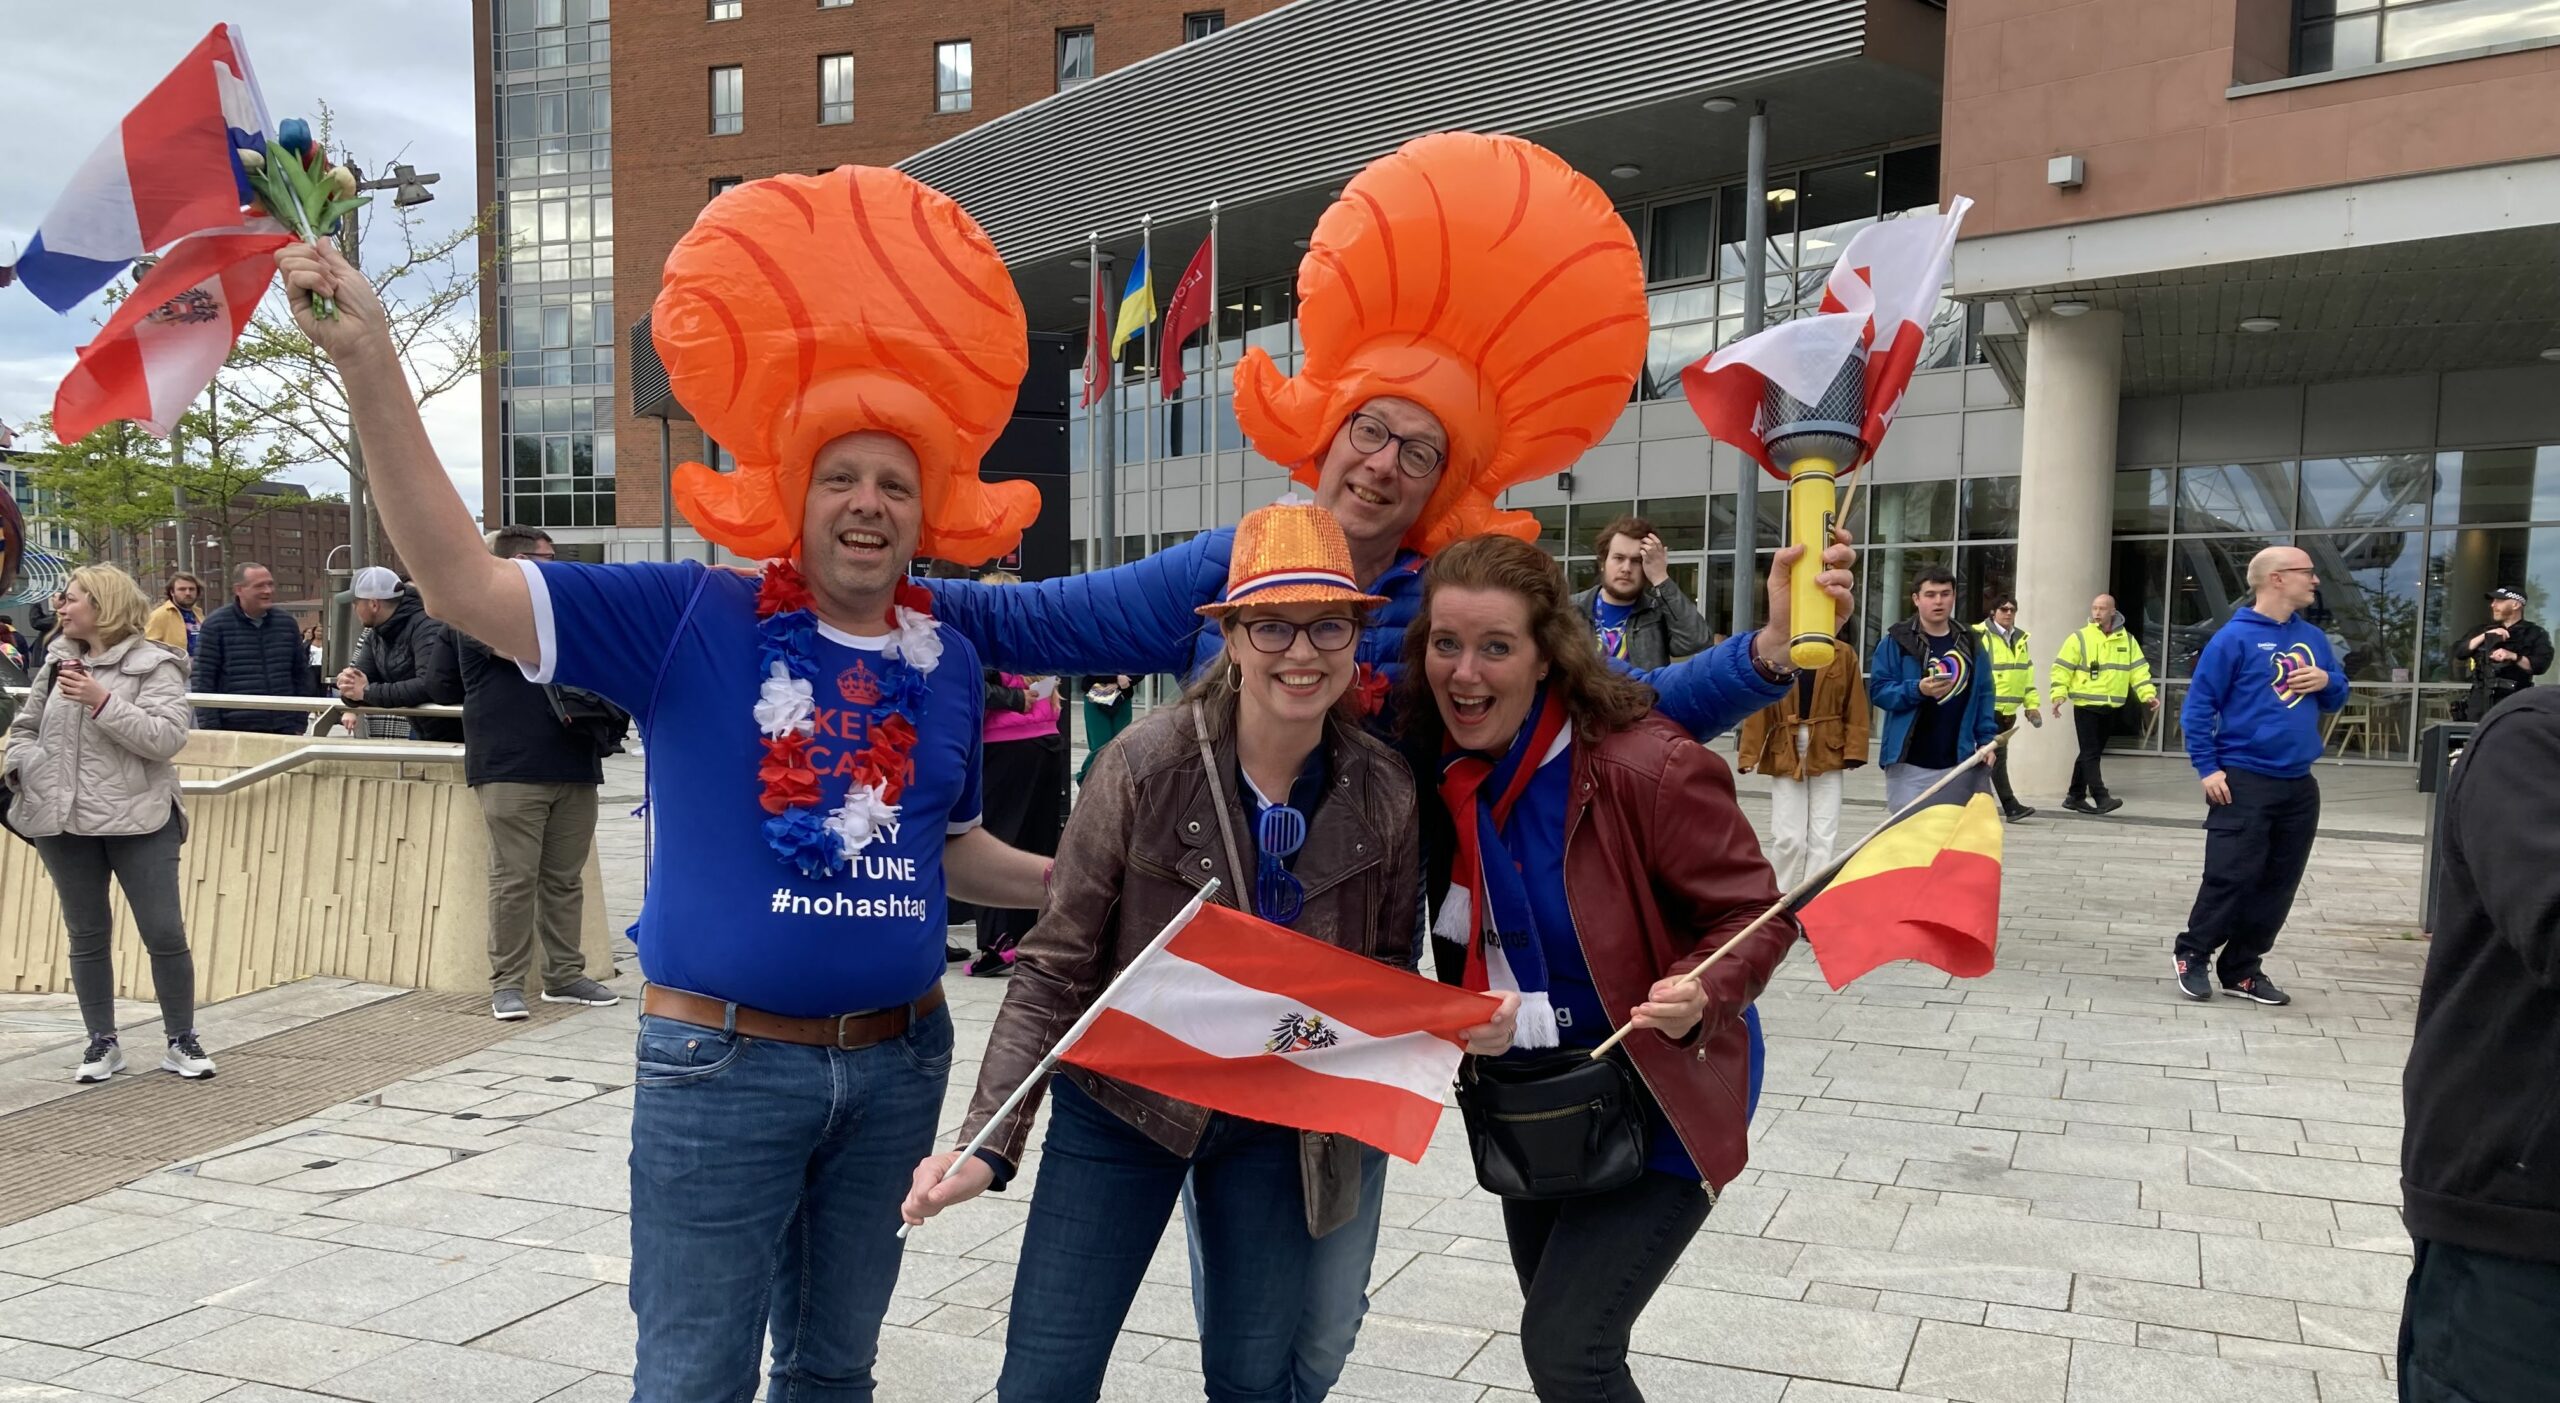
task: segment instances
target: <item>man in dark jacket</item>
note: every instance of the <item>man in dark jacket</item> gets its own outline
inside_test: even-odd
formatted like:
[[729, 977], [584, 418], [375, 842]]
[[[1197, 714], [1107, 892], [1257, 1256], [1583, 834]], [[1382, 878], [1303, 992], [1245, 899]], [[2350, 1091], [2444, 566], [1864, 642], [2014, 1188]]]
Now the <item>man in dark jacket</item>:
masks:
[[1703, 650], [1712, 641], [1709, 626], [1696, 607], [1669, 577], [1666, 547], [1651, 523], [1641, 517], [1625, 516], [1610, 523], [1593, 542], [1600, 560], [1600, 578], [1593, 587], [1572, 596], [1575, 611], [1592, 621], [1594, 635], [1601, 652], [1639, 670], [1655, 669]]
[[2545, 798], [2560, 781], [2560, 692], [2537, 688], [2499, 707], [2458, 758], [2444, 801], [2435, 933], [2420, 992], [2414, 1038], [2404, 1077], [2403, 1218], [2415, 1246], [2399, 1344], [2400, 1396], [2411, 1403], [2512, 1403], [2549, 1398], [2560, 1375], [2560, 1121], [2552, 1112], [2560, 1066], [2560, 824], [2552, 823]]
[[2554, 659], [2553, 641], [2542, 627], [2524, 618], [2525, 596], [2512, 588], [2499, 588], [2489, 595], [2492, 622], [2457, 645], [2452, 654], [2456, 663], [2466, 665], [2472, 689], [2466, 701], [2466, 719], [2476, 722], [2484, 720], [2490, 709], [2506, 697], [2533, 684], [2535, 678], [2549, 670]]
[[[465, 634], [453, 633], [444, 663], [462, 688], [466, 781], [481, 805], [489, 830], [489, 942], [493, 1017], [510, 1022], [528, 1017], [525, 989], [539, 938], [543, 1001], [608, 1006], [618, 1002], [615, 993], [586, 974], [581, 946], [584, 862], [594, 839], [604, 751], [590, 729], [566, 721], [549, 688], [529, 681], [515, 662]], [[510, 526], [497, 532], [491, 548], [501, 558], [555, 559], [552, 539], [538, 529]]]
[[[426, 613], [420, 596], [387, 567], [373, 566], [356, 572], [352, 587], [355, 616], [371, 631], [352, 663], [335, 678], [336, 691], [347, 702], [390, 708], [459, 703], [465, 700], [459, 673], [448, 655], [453, 646], [446, 626]], [[460, 744], [466, 738], [462, 721], [437, 718], [415, 718], [407, 722], [413, 739]]]
[[[260, 563], [242, 563], [231, 574], [232, 602], [217, 609], [200, 625], [190, 684], [193, 692], [280, 696], [313, 695], [308, 652], [293, 617], [272, 607], [275, 589], [272, 573]], [[300, 735], [308, 731], [309, 714], [299, 711], [199, 709], [198, 728]]]

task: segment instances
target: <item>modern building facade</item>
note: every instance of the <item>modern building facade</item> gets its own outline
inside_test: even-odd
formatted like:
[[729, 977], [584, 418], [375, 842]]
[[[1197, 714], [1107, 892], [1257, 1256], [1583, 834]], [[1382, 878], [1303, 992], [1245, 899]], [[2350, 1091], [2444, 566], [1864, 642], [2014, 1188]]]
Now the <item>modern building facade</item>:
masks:
[[[631, 417], [626, 336], [654, 299], [665, 255], [713, 195], [748, 178], [855, 163], [889, 164], [944, 139], [1271, 8], [1277, 0], [1052, 0], [1036, 6], [969, 0], [934, 5], [848, 0], [483, 0], [475, 6], [481, 87], [482, 185], [499, 209], [483, 303], [499, 365], [484, 380], [484, 497], [490, 522], [543, 525], [574, 555], [649, 559], [660, 551], [662, 469], [658, 421]], [[718, 447], [680, 424], [670, 440], [675, 461], [722, 462]], [[678, 523], [679, 551], [701, 551], [700, 538]]]

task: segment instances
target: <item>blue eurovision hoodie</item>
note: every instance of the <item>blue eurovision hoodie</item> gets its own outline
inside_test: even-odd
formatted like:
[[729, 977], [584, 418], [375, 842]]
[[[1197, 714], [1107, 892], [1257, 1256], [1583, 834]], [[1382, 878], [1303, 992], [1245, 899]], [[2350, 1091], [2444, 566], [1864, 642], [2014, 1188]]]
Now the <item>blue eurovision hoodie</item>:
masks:
[[[2245, 605], [2208, 642], [2196, 664], [2180, 716], [2189, 758], [2200, 777], [2230, 768], [2283, 779], [2304, 776], [2324, 751], [2321, 716], [2342, 708], [2350, 688], [2325, 635], [2297, 614], [2280, 623]], [[2318, 667], [2330, 676], [2328, 687], [2310, 697], [2287, 697], [2276, 689], [2281, 678], [2304, 664]]]

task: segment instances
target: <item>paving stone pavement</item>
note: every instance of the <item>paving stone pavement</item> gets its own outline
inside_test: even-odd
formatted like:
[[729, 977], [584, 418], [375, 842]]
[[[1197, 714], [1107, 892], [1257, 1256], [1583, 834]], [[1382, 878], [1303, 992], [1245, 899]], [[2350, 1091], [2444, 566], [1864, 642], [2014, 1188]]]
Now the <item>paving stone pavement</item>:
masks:
[[[2392, 1398], [2391, 1363], [2407, 1243], [2396, 1216], [2397, 1095], [2424, 948], [2413, 930], [2418, 849], [2405, 842], [2324, 839], [2270, 973], [2298, 996], [2289, 1009], [2178, 999], [2165, 976], [2202, 851], [2194, 830], [2041, 817], [2010, 830], [2000, 968], [1976, 981], [1898, 965], [1830, 993], [1800, 951], [1762, 1000], [1771, 1058], [1751, 1159], [1636, 1330], [1636, 1374], [1651, 1398], [1719, 1403], [2152, 1403], [2381, 1403]], [[0, 1228], [0, 1399], [601, 1403], [628, 1397], [632, 1353], [625, 1181], [633, 1008], [628, 1004], [559, 1021], [93, 1200]], [[1454, 1115], [1419, 1166], [1394, 1166], [1367, 1324], [1337, 1397], [1393, 1403], [1528, 1403], [1516, 1332], [1519, 1303], [1493, 1200], [1475, 1187]], [[910, 1243], [882, 1347], [883, 1399], [991, 1399], [1029, 1184], [940, 1217]], [[1104, 1392], [1113, 1401], [1199, 1398], [1198, 1351], [1178, 1223], [1161, 1241]], [[962, 1048], [943, 1115], [957, 1126], [1002, 984], [954, 978]], [[617, 923], [637, 890], [638, 828], [609, 797], [604, 845]]]

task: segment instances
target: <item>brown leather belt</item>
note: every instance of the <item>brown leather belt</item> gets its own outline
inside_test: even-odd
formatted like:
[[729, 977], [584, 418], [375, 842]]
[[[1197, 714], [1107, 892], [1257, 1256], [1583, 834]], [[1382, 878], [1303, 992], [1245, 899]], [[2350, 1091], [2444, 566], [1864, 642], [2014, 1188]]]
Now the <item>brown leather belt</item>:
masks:
[[751, 1038], [849, 1050], [864, 1048], [904, 1035], [914, 1023], [945, 1006], [946, 989], [937, 981], [924, 995], [908, 1005], [888, 1009], [817, 1018], [786, 1017], [667, 986], [650, 985], [643, 991], [642, 1012], [715, 1030], [728, 1026], [733, 1007], [735, 1031]]

